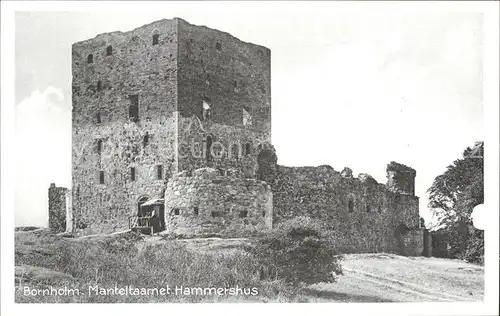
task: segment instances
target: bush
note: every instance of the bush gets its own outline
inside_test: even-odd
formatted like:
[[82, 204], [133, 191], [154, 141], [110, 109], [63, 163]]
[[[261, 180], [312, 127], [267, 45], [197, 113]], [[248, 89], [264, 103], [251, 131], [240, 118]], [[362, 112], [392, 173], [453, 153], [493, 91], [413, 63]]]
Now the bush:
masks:
[[471, 229], [473, 230], [469, 233], [469, 237], [467, 243], [467, 247], [464, 252], [463, 258], [467, 261], [473, 263], [484, 264], [484, 231], [475, 229]]
[[269, 234], [261, 237], [257, 239], [255, 247], [250, 250], [257, 259], [261, 267], [261, 278], [270, 279], [281, 279], [288, 283], [295, 285], [304, 284], [313, 284], [321, 282], [336, 282], [336, 275], [342, 274], [341, 264], [340, 266], [341, 256], [337, 255], [331, 238], [327, 230], [319, 221], [306, 217], [296, 217], [281, 224]]

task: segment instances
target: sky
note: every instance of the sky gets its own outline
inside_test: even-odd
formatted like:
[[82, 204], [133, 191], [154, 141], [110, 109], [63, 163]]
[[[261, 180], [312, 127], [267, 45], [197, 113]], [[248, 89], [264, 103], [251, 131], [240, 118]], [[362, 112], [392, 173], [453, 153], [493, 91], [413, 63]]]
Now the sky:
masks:
[[71, 44], [105, 32], [126, 31], [163, 18], [180, 17], [193, 24], [204, 25], [230, 33], [242, 40], [266, 46], [272, 51], [272, 141], [277, 151], [279, 164], [290, 166], [314, 166], [327, 164], [340, 171], [347, 165], [355, 174], [368, 173], [381, 183], [386, 183], [386, 165], [393, 160], [416, 168], [416, 195], [420, 197], [420, 214], [427, 222], [431, 220], [426, 192], [435, 177], [444, 172], [447, 166], [460, 157], [465, 148], [484, 138], [482, 80], [483, 17], [480, 13], [448, 10], [433, 10], [428, 5], [426, 10], [346, 10], [340, 5], [327, 2], [283, 2], [269, 3], [197, 2], [195, 6], [188, 3], [163, 3], [161, 10], [121, 12], [117, 6], [113, 12], [17, 12], [15, 21], [16, 177], [15, 226], [34, 225], [47, 226], [48, 190], [50, 183], [66, 187], [71, 186]]

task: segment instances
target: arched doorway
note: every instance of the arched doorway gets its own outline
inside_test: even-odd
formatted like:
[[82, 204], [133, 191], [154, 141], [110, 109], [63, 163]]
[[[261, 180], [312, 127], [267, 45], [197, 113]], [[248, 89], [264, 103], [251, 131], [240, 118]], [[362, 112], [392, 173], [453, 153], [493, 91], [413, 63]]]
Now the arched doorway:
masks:
[[137, 217], [141, 217], [143, 216], [141, 207], [142, 205], [143, 204], [150, 199], [148, 196], [143, 196], [139, 198], [137, 204]]

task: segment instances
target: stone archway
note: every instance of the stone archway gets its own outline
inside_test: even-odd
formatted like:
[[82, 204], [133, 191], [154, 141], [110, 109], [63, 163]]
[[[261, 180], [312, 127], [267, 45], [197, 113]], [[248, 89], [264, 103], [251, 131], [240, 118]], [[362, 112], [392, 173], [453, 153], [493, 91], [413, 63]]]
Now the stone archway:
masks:
[[146, 195], [142, 195], [137, 201], [137, 217], [142, 217], [143, 214], [142, 213], [141, 208], [142, 204], [143, 204], [150, 199], [150, 197]]

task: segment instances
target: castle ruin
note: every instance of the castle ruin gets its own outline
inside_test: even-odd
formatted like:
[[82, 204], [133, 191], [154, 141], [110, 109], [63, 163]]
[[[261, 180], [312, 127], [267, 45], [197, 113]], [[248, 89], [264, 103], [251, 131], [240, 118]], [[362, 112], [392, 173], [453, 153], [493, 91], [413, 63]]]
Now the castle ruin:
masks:
[[415, 169], [393, 162], [387, 166], [388, 183], [380, 184], [367, 174], [354, 177], [348, 167], [339, 173], [328, 166], [310, 167], [285, 167], [277, 164], [277, 157], [271, 142], [271, 51], [265, 47], [242, 41], [227, 33], [201, 26], [192, 25], [181, 19], [156, 21], [126, 33], [116, 32], [101, 34], [92, 39], [72, 44], [72, 59], [73, 150], [72, 157], [72, 230], [79, 235], [114, 232], [129, 229], [134, 219], [140, 217], [142, 206], [155, 203], [161, 207], [162, 228], [170, 233], [197, 234], [250, 226], [262, 230], [271, 229], [278, 222], [300, 215], [318, 218], [328, 224], [339, 235], [339, 247], [348, 251], [381, 251], [418, 254], [421, 248], [419, 224], [418, 199], [414, 194]]

